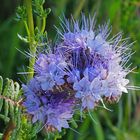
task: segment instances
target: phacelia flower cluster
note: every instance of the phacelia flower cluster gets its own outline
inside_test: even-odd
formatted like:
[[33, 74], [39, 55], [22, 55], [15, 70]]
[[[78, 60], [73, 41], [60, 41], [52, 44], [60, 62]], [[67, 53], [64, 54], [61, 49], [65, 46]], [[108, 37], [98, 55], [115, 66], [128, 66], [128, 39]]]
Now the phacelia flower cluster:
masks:
[[74, 114], [77, 109], [84, 111], [86, 109], [91, 110], [101, 102], [105, 100], [112, 101], [117, 101], [121, 96], [123, 92], [127, 94], [127, 86], [129, 81], [126, 77], [130, 71], [128, 67], [126, 69], [125, 67], [127, 63], [131, 56], [131, 50], [126, 42], [122, 42], [122, 38], [121, 33], [108, 40], [111, 30], [107, 24], [100, 26], [96, 29], [94, 28], [95, 23], [94, 19], [83, 16], [81, 22], [73, 20], [70, 23], [67, 19], [62, 23], [63, 31], [58, 30], [59, 37], [61, 35], [60, 41], [52, 50], [47, 53], [41, 53], [39, 54], [35, 64], [35, 76], [30, 81], [27, 85], [23, 85], [24, 95], [25, 93], [26, 98], [24, 102], [24, 106], [26, 107], [27, 111], [32, 117], [33, 122], [41, 121], [47, 129], [51, 127], [59, 131], [63, 128], [70, 128], [68, 123], [72, 118]]

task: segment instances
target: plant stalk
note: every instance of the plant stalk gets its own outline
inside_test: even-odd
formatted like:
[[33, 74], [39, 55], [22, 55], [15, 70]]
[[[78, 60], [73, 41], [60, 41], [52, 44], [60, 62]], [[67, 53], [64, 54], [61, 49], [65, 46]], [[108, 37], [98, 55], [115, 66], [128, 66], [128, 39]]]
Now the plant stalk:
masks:
[[28, 72], [29, 72], [28, 76], [28, 80], [29, 80], [33, 77], [34, 73], [34, 66], [36, 53], [36, 49], [37, 45], [35, 43], [35, 39], [34, 41], [35, 36], [34, 31], [34, 23], [33, 19], [32, 6], [32, 0], [24, 0], [24, 2], [27, 12], [27, 17], [29, 33], [28, 37], [29, 39], [30, 56], [29, 61], [29, 68]]

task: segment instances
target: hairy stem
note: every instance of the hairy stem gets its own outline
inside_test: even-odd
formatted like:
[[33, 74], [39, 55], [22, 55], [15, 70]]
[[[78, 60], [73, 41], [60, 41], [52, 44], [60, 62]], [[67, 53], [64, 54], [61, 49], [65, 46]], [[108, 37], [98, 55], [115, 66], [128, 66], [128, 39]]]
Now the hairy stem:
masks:
[[30, 54], [29, 64], [29, 68], [28, 73], [29, 71], [28, 80], [29, 80], [33, 77], [34, 73], [34, 67], [36, 52], [36, 46], [34, 42], [35, 42], [34, 39], [34, 23], [33, 19], [32, 6], [32, 0], [24, 0], [25, 5], [27, 12], [27, 17], [29, 29], [29, 33], [28, 38], [29, 36], [29, 44], [30, 52], [31, 56]]

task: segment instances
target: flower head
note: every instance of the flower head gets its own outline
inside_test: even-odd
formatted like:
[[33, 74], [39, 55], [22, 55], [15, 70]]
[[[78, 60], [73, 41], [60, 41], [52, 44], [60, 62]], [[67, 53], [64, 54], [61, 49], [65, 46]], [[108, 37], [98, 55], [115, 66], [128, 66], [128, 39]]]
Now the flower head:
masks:
[[108, 99], [110, 101], [115, 101], [119, 99], [123, 92], [127, 93], [127, 85], [129, 81], [126, 77], [129, 72], [130, 72], [129, 68], [124, 68], [131, 56], [131, 51], [128, 47], [126, 42], [121, 42], [122, 38], [121, 33], [112, 38], [108, 40], [111, 31], [108, 27], [108, 23], [95, 29], [94, 18], [92, 19], [91, 17], [87, 18], [84, 15], [81, 22], [73, 20], [70, 22], [67, 20], [63, 23], [64, 27], [64, 31], [62, 32], [58, 31], [61, 37], [60, 41], [53, 50], [47, 53], [43, 53], [39, 54], [34, 67], [35, 69], [35, 73], [34, 78], [30, 80], [28, 84], [23, 86], [24, 93], [26, 97], [24, 104], [26, 108], [28, 113], [33, 116], [32, 120], [33, 122], [40, 121], [42, 122], [47, 130], [56, 130], [61, 131], [62, 128], [68, 128], [69, 126], [68, 122], [73, 116], [75, 107], [80, 106], [80, 110], [84, 111], [86, 109], [90, 110], [97, 106], [101, 100], [102, 104], [104, 99]]
[[127, 57], [125, 53], [129, 51], [126, 42], [122, 42], [121, 39], [122, 38], [121, 34], [115, 35], [117, 36], [109, 40], [108, 42], [108, 38], [110, 34], [110, 28], [108, 27], [108, 23], [102, 26], [100, 26], [95, 30], [94, 21], [91, 17], [87, 18], [83, 15], [81, 22], [73, 20], [70, 22], [68, 22], [67, 18], [63, 24], [65, 28], [64, 28], [63, 32], [57, 31], [61, 36], [61, 42], [57, 50], [63, 54], [68, 65], [69, 73], [67, 78], [67, 82], [72, 84], [74, 89], [76, 93], [76, 98], [81, 99], [82, 108], [87, 108], [89, 109], [94, 108], [94, 104], [99, 101], [106, 97], [111, 99], [115, 99], [120, 97], [123, 92], [128, 92], [126, 87], [129, 81], [126, 76], [130, 71], [124, 67], [130, 57], [130, 53]]

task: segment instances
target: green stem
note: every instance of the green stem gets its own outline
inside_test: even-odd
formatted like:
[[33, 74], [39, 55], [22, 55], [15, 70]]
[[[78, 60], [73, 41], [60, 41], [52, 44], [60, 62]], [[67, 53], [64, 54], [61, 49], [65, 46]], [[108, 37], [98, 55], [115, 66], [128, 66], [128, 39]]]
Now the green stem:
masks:
[[31, 55], [29, 61], [29, 68], [28, 73], [29, 71], [28, 80], [29, 80], [33, 77], [34, 73], [34, 65], [35, 61], [36, 49], [36, 45], [33, 43], [35, 42], [34, 39], [34, 24], [32, 10], [32, 0], [24, 0], [25, 5], [27, 12], [28, 25], [29, 29], [29, 37], [28, 35], [29, 39], [29, 43], [30, 53]]
[[28, 36], [29, 38], [30, 34], [27, 22], [28, 21], [24, 21], [24, 25]]
[[42, 26], [41, 33], [43, 33], [45, 29], [46, 25], [46, 17], [44, 17], [42, 23], [43, 21]]

